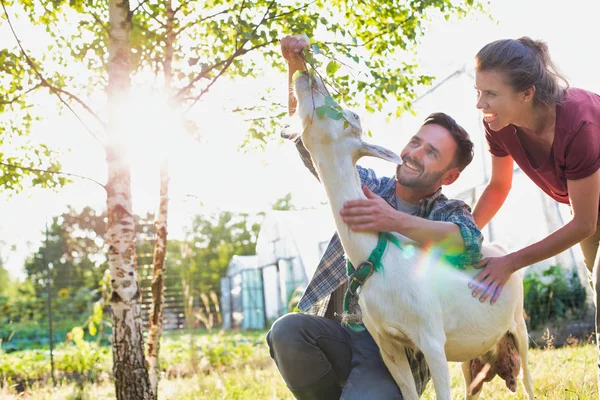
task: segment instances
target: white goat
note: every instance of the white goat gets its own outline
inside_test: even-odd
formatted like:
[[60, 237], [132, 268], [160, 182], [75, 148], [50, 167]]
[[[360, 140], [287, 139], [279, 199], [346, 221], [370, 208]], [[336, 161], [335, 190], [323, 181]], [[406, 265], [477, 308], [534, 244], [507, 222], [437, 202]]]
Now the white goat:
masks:
[[[417, 247], [413, 255], [390, 244], [382, 258], [383, 270], [374, 273], [362, 286], [359, 299], [363, 322], [379, 346], [384, 362], [407, 400], [419, 399], [404, 347], [422, 350], [430, 370], [438, 400], [451, 400], [448, 361], [462, 362], [466, 389], [465, 399], [476, 400], [481, 392], [481, 386], [510, 363], [513, 369], [512, 376], [503, 376], [512, 392], [516, 390], [516, 377], [519, 371], [519, 356], [522, 361], [523, 383], [530, 399], [534, 399], [532, 380], [527, 365], [528, 336], [523, 314], [523, 288], [520, 274], [514, 274], [505, 285], [502, 295], [495, 304], [481, 303], [472, 297], [466, 283], [479, 272], [473, 269], [462, 271], [451, 266], [440, 258], [429, 254]], [[379, 241], [376, 233], [353, 232], [343, 221], [339, 213], [345, 201], [365, 198], [355, 166], [356, 160], [365, 155], [381, 158], [398, 164], [402, 163], [401, 157], [388, 150], [361, 141], [362, 129], [358, 115], [348, 110], [343, 110], [344, 118], [337, 120], [326, 115], [319, 117], [315, 110], [324, 104], [327, 93], [321, 79], [305, 73], [297, 77], [294, 84], [298, 105], [297, 115], [301, 118], [303, 129], [302, 140], [309, 152], [327, 193], [343, 248], [355, 267], [366, 261]], [[486, 248], [483, 256], [498, 255], [498, 249]], [[397, 235], [404, 248], [411, 242], [408, 238]], [[517, 360], [507, 360], [507, 353], [515, 356]]]

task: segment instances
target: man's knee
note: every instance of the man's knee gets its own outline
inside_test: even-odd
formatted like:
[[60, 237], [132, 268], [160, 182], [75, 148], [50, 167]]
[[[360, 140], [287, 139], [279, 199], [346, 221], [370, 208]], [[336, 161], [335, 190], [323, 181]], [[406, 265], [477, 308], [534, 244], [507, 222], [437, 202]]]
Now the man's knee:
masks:
[[274, 351], [277, 351], [281, 349], [285, 349], [289, 345], [298, 341], [300, 338], [302, 328], [306, 326], [306, 321], [308, 317], [306, 315], [298, 313], [289, 313], [276, 320], [267, 334], [266, 339], [268, 345], [272, 356]]

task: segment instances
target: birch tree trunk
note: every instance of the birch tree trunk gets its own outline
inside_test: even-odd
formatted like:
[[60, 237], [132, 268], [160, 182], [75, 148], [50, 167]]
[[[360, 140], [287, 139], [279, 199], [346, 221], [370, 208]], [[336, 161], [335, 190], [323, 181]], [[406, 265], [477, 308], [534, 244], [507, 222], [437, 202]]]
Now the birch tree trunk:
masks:
[[[169, 186], [169, 174], [168, 163], [165, 158], [161, 164], [160, 175], [160, 204], [156, 224], [156, 240], [154, 245], [153, 260], [152, 303], [149, 325], [148, 350], [147, 355], [149, 370], [149, 377], [153, 399], [157, 400], [159, 377], [160, 379], [160, 360], [159, 356], [160, 346], [160, 339], [162, 334], [163, 324], [165, 270], [164, 263], [167, 245], [168, 194]], [[165, 4], [166, 10], [166, 32], [164, 64], [164, 74], [166, 93], [171, 96], [173, 49], [175, 37], [174, 25], [175, 21], [175, 12], [172, 6], [172, 0], [167, 0]]]
[[142, 323], [137, 268], [135, 240], [135, 229], [131, 197], [130, 166], [124, 154], [125, 148], [118, 143], [122, 142], [124, 120], [127, 116], [127, 105], [130, 83], [130, 44], [129, 37], [131, 26], [129, 0], [109, 0], [108, 84], [109, 138], [107, 145], [108, 180], [107, 185], [107, 208], [108, 222], [106, 236], [112, 291], [111, 303], [113, 323], [112, 330], [113, 358], [113, 369], [116, 398], [120, 400], [144, 400], [152, 398], [143, 346]]
[[164, 287], [165, 265], [164, 263], [167, 243], [168, 190], [169, 181], [168, 166], [167, 160], [161, 165], [160, 176], [160, 204], [156, 224], [156, 238], [154, 246], [153, 259], [152, 302], [152, 307], [150, 317], [149, 326], [148, 349], [147, 354], [149, 370], [149, 377], [153, 399], [157, 399], [158, 387], [158, 383], [160, 375], [160, 361], [159, 357], [160, 341], [163, 325], [162, 321], [164, 304]]

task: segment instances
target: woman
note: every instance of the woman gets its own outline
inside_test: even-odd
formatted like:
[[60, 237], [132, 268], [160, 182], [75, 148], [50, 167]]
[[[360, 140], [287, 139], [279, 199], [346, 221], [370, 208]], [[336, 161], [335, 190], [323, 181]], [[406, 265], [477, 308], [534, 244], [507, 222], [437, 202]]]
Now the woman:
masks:
[[[508, 39], [493, 42], [483, 47], [476, 56], [476, 88], [478, 96], [477, 106], [483, 113], [483, 121], [492, 158], [492, 176], [473, 212], [475, 221], [481, 230], [501, 207], [511, 188], [514, 160], [533, 182], [552, 198], [562, 203], [570, 204], [573, 217], [570, 222], [538, 242], [502, 257], [483, 260], [477, 267], [484, 269], [470, 282], [474, 297], [478, 296], [482, 302], [491, 297], [492, 304], [497, 300], [510, 274], [524, 267], [556, 255], [578, 243], [580, 243], [596, 294], [595, 301], [597, 305], [599, 289], [596, 284], [600, 260], [598, 249], [600, 238], [599, 212], [600, 204], [600, 95], [580, 89], [560, 87], [559, 81], [567, 82], [558, 74], [549, 56], [547, 46], [541, 42], [525, 37], [516, 40]], [[598, 310], [595, 324], [599, 327]]]

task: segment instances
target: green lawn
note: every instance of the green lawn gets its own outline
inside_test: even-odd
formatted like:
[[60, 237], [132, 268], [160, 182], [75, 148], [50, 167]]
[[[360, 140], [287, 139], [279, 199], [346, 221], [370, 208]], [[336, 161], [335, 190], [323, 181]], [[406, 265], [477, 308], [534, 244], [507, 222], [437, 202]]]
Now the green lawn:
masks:
[[[200, 351], [195, 374], [190, 371], [189, 360], [186, 356], [185, 344], [189, 342], [189, 337], [167, 337], [165, 341], [165, 356], [171, 364], [167, 372], [171, 378], [161, 380], [159, 399], [250, 399], [255, 400], [292, 399], [281, 380], [262, 340], [263, 332], [249, 335], [248, 340], [237, 341], [234, 347], [225, 344], [229, 338], [239, 338], [243, 336], [203, 335], [196, 345], [207, 353], [203, 358]], [[596, 352], [594, 344], [550, 350], [530, 350], [530, 367], [532, 371], [537, 399], [562, 399], [597, 400], [596, 383]], [[65, 399], [114, 399], [114, 390], [110, 380], [101, 378], [99, 383], [87, 383], [82, 392], [72, 384], [64, 384], [53, 390], [49, 385], [34, 387], [19, 395], [12, 389], [0, 389], [0, 398], [9, 400], [26, 399], [44, 400]], [[485, 385], [481, 399], [501, 400], [506, 399], [526, 399], [521, 384], [514, 396], [504, 386], [503, 382], [497, 378]], [[463, 399], [463, 383], [459, 364], [451, 364], [453, 399]], [[423, 399], [430, 400], [436, 399], [430, 382]]]

